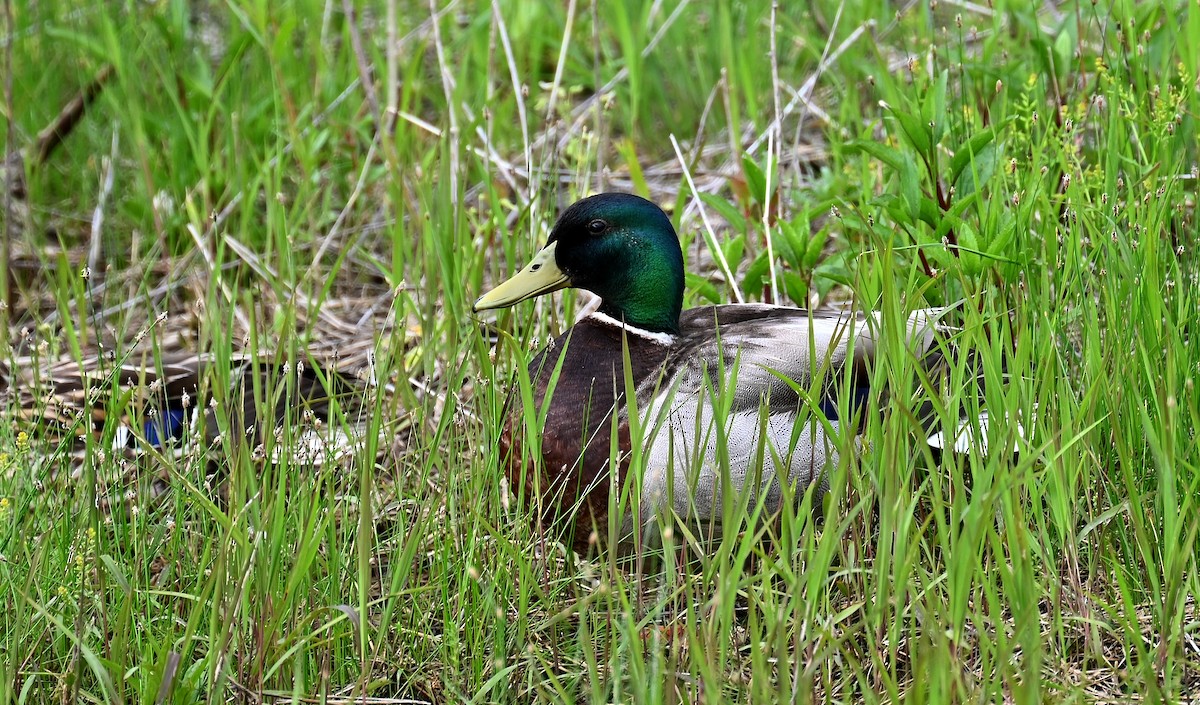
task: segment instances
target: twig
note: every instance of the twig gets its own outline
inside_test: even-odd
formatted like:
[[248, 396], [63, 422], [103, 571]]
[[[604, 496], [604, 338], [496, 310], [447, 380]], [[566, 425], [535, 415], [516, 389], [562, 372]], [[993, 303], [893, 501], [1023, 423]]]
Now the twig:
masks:
[[528, 126], [528, 121], [524, 97], [524, 89], [520, 80], [507, 28], [497, 0], [492, 0], [492, 10], [506, 58], [520, 122], [525, 158], [526, 168], [532, 171], [533, 168]]
[[[568, 139], [575, 129], [597, 104], [600, 100], [628, 77], [629, 71], [628, 67], [622, 67], [615, 75], [598, 90], [574, 108], [571, 113], [572, 125], [563, 140]], [[648, 57], [662, 40], [686, 7], [690, 4], [690, 0], [683, 0], [673, 10], [640, 54], [642, 58]], [[547, 131], [534, 140], [531, 149], [536, 150], [543, 147], [551, 132]], [[560, 139], [559, 150], [563, 147]]]
[[832, 52], [822, 61], [801, 87], [794, 98], [784, 109], [783, 115], [773, 120], [765, 129], [751, 144], [747, 151], [752, 153], [757, 150], [766, 139], [767, 132], [778, 127], [778, 121], [790, 115], [801, 104], [807, 104], [817, 81], [827, 68], [831, 65], [868, 30], [874, 28], [876, 23], [872, 20], [868, 20], [858, 27]]
[[552, 82], [545, 119], [545, 123], [549, 124], [553, 121], [563, 74], [569, 49], [577, 6], [577, 0], [569, 0], [565, 25], [554, 76]]
[[[278, 273], [247, 246], [227, 233], [224, 238], [224, 243], [261, 278], [269, 282], [280, 282], [281, 278]], [[308, 313], [315, 313], [316, 317], [334, 327], [347, 332], [357, 332], [356, 328], [318, 306], [313, 306], [313, 299], [294, 285], [285, 287]]]
[[[398, 70], [399, 58], [399, 44], [397, 36], [398, 14], [395, 0], [387, 0], [386, 7], [387, 24], [386, 71], [385, 78], [386, 82], [386, 101], [383, 130], [385, 134], [389, 136], [393, 134], [396, 124], [400, 78]], [[392, 139], [384, 140], [385, 146], [385, 152], [391, 162], [392, 152]]]
[[703, 223], [705, 227], [704, 233], [711, 251], [734, 294], [737, 303], [744, 303], [745, 299], [724, 255], [717, 242], [714, 230], [708, 218], [707, 213], [699, 198], [699, 194], [676, 138], [672, 133], [670, 139], [678, 160], [684, 170], [684, 176], [690, 188], [696, 199]]
[[779, 164], [775, 151], [780, 148], [781, 125], [780, 108], [780, 84], [777, 53], [777, 24], [778, 0], [771, 6], [769, 39], [772, 82], [772, 95], [775, 118], [774, 122], [777, 126], [773, 132], [768, 132], [767, 160], [765, 172], [765, 190], [762, 208], [762, 220], [767, 248], [767, 259], [770, 278], [772, 303], [779, 305], [779, 289], [771, 220], [772, 187], [771, 178], [773, 164]]
[[110, 155], [104, 162], [102, 183], [91, 222], [89, 249], [87, 266], [93, 277], [99, 275], [100, 271], [99, 267], [102, 250], [102, 229], [107, 201], [112, 191], [114, 180], [115, 166], [119, 144], [119, 130], [114, 130], [112, 135]]
[[202, 236], [195, 224], [189, 223], [186, 228], [187, 232], [191, 235], [208, 267], [210, 277], [220, 289], [225, 298], [232, 308], [234, 314], [245, 330], [250, 331], [252, 327], [248, 316], [239, 308], [232, 292], [226, 282], [219, 278], [214, 256], [208, 247], [215, 225], [215, 221]]
[[[58, 115], [48, 126], [38, 133], [33, 152], [35, 156], [30, 167], [38, 167], [46, 161], [74, 129], [90, 105], [98, 97], [114, 70], [112, 65], [106, 65], [91, 82], [72, 98], [63, 108]], [[7, 80], [11, 82], [11, 70]], [[12, 1], [6, 0], [6, 4]]]
[[767, 163], [765, 171], [765, 191], [762, 218], [767, 249], [767, 259], [770, 278], [772, 303], [779, 306], [779, 287], [771, 223], [771, 191], [772, 187], [771, 178], [771, 171], [774, 165], [775, 133], [770, 133], [768, 138], [767, 155]]
[[[486, 150], [471, 146], [467, 148], [477, 156], [493, 165], [500, 170], [500, 174], [515, 194], [521, 195], [521, 190], [513, 177], [513, 174], [527, 180], [531, 177], [529, 172], [520, 168], [504, 159], [489, 146]], [[398, 111], [398, 117], [436, 137], [440, 138], [444, 136], [444, 131], [419, 117], [405, 111]], [[479, 135], [486, 140], [486, 133], [482, 132], [482, 128], [477, 128]]]
[[330, 244], [340, 235], [342, 227], [353, 206], [357, 201], [363, 190], [372, 164], [373, 164], [377, 145], [381, 142], [381, 133], [377, 128], [375, 136], [370, 145], [360, 173], [353, 190], [340, 212], [329, 232], [323, 239], [316, 253], [312, 259], [314, 265], [320, 262]]
[[343, 11], [346, 18], [351, 44], [359, 72], [362, 86], [376, 123], [376, 131], [382, 124], [382, 115], [372, 76], [369, 59], [366, 55], [357, 21], [353, 0], [343, 0]]
[[[10, 182], [17, 170], [14, 166], [20, 163], [11, 156], [13, 153], [11, 149], [13, 130], [13, 79], [11, 42], [5, 42], [5, 71], [4, 88], [5, 110], [5, 147], [0, 166], [4, 171], [0, 186], [3, 190], [3, 210], [0, 214], [4, 221], [3, 231], [0, 235], [0, 292], [0, 330], [3, 334], [2, 340], [6, 343], [8, 339], [8, 309], [10, 301], [10, 285], [9, 278], [11, 259], [11, 250], [10, 245], [12, 233], [12, 186]], [[12, 29], [13, 24], [12, 0], [4, 0], [5, 27]]]
[[436, 52], [448, 117], [450, 160], [450, 199], [454, 214], [454, 231], [457, 232], [460, 197], [458, 180], [460, 164], [459, 139], [460, 131], [454, 103], [454, 94], [456, 83], [450, 70], [440, 29], [440, 15], [436, 6], [436, 0], [429, 0], [430, 14], [434, 20], [432, 25]]

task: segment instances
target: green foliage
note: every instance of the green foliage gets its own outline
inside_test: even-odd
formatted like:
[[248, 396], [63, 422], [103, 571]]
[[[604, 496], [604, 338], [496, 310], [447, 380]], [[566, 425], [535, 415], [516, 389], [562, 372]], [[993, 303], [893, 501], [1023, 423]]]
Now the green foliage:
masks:
[[[1195, 692], [1200, 498], [1197, 207], [1200, 17], [1193, 2], [914, 4], [733, 2], [451, 3], [399, 3], [390, 28], [387, 3], [290, 2], [16, 2], [0, 34], [14, 93], [0, 126], [10, 150], [27, 149], [70, 99], [108, 65], [115, 73], [74, 130], [44, 164], [25, 163], [27, 210], [7, 218], [14, 258], [0, 430], [0, 704], [49, 701], [160, 702], [358, 697], [473, 702], [855, 701], [1080, 702], [1097, 695], [1173, 703]], [[873, 373], [889, 383], [890, 404], [871, 402], [860, 444], [843, 428], [826, 498], [799, 491], [777, 520], [744, 526], [702, 557], [685, 549], [697, 536], [680, 527], [653, 561], [639, 563], [602, 551], [580, 559], [538, 531], [532, 509], [503, 483], [496, 443], [510, 386], [527, 397], [529, 351], [569, 326], [578, 308], [573, 293], [481, 320], [468, 312], [477, 293], [529, 260], [558, 205], [602, 186], [646, 193], [668, 206], [686, 247], [688, 304], [744, 299], [807, 306], [814, 300], [879, 310], [884, 333], [896, 333], [910, 308], [961, 302], [953, 343], [973, 356], [952, 359], [939, 395], [921, 396], [907, 351], [892, 344]], [[47, 431], [56, 408], [12, 384], [10, 372], [83, 359], [103, 344], [123, 361], [135, 343], [157, 357], [188, 346], [214, 358], [201, 390], [223, 434], [201, 452], [124, 457], [111, 443], [138, 400], [117, 388], [74, 460], [65, 451], [90, 414]], [[263, 461], [295, 440], [290, 421], [259, 450], [233, 441], [237, 418], [230, 395], [235, 352], [317, 363], [370, 348], [377, 386], [363, 396], [366, 414], [328, 424], [365, 426], [365, 441], [344, 465]], [[914, 416], [924, 401], [952, 433], [961, 409], [990, 411], [989, 446], [1020, 451], [937, 457], [922, 443]], [[108, 163], [115, 179], [102, 224], [103, 270], [81, 276]], [[749, 147], [812, 74], [816, 88], [758, 149]], [[289, 378], [266, 376], [252, 391], [262, 409], [296, 394]], [[612, 495], [613, 511], [630, 511], [633, 491]]]

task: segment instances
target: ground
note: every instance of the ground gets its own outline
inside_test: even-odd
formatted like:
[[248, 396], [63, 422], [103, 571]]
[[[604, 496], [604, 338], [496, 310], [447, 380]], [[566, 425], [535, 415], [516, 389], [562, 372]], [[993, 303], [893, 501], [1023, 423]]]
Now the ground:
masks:
[[[2, 10], [4, 164], [0, 402], [0, 702], [564, 702], [897, 702], [1179, 702], [1200, 692], [1197, 550], [1200, 448], [1197, 227], [1200, 8], [1193, 2], [1027, 3], [516, 2], [38, 2], [7, 0]], [[576, 291], [481, 317], [470, 303], [535, 253], [556, 213], [575, 198], [602, 190], [636, 191], [663, 205], [680, 231], [689, 270], [685, 306], [740, 300], [875, 310], [894, 323], [911, 308], [961, 303], [945, 407], [980, 403], [990, 412], [989, 453], [934, 454], [914, 434], [914, 394], [871, 408], [858, 455], [843, 452], [826, 498], [698, 554], [679, 542], [656, 555], [617, 556], [602, 544], [580, 557], [539, 527], [502, 478], [496, 440], [507, 390], [540, 344], [569, 326], [591, 297]], [[899, 385], [912, 362], [894, 350], [876, 372]]]

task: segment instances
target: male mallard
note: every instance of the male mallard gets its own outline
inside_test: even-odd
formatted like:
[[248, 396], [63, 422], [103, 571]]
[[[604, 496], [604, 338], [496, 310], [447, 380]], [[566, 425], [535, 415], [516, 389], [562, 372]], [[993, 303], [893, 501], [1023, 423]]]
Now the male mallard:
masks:
[[[860, 407], [867, 392], [867, 368], [878, 348], [865, 316], [758, 304], [706, 306], [682, 311], [685, 265], [677, 235], [667, 215], [652, 202], [630, 194], [608, 193], [581, 199], [561, 214], [544, 247], [524, 269], [476, 301], [474, 311], [504, 307], [569, 286], [590, 290], [601, 298], [601, 306], [541, 351], [528, 366], [533, 400], [539, 410], [551, 395], [542, 433], [540, 462], [527, 463], [519, 389], [513, 392], [499, 446], [513, 487], [540, 502], [546, 516], [574, 511], [576, 549], [584, 549], [593, 528], [603, 535], [608, 521], [610, 483], [625, 488], [632, 448], [626, 374], [631, 378], [642, 432], [641, 522], [668, 512], [719, 534], [724, 498], [736, 497], [752, 508], [761, 500], [765, 516], [780, 509], [783, 480], [802, 491], [813, 482], [822, 493], [829, 484], [823, 468], [836, 466], [838, 456], [827, 433], [839, 427], [835, 394], [846, 374], [854, 396], [847, 406]], [[909, 321], [910, 340], [923, 355], [931, 343], [933, 313], [917, 312]], [[618, 530], [624, 538], [638, 523], [629, 516]], [[728, 458], [727, 471], [722, 467], [720, 445]], [[614, 426], [617, 454], [611, 453]]]

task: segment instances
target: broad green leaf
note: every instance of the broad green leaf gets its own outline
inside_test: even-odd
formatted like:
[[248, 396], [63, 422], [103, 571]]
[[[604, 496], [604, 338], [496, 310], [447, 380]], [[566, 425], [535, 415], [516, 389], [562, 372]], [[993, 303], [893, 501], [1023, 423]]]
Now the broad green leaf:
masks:
[[949, 183], [956, 183], [962, 173], [971, 163], [973, 156], [977, 155], [994, 140], [997, 134], [997, 128], [993, 126], [976, 133], [957, 149], [949, 164]]
[[955, 191], [957, 197], [969, 196], [976, 193], [983, 188], [994, 174], [1002, 157], [999, 145], [989, 145], [979, 151], [974, 161], [974, 165], [964, 169], [955, 181]]
[[836, 285], [853, 286], [853, 275], [848, 264], [849, 251], [842, 251], [828, 258], [815, 268], [813, 274], [813, 287], [822, 298]]
[[908, 143], [920, 154], [929, 154], [933, 143], [932, 137], [928, 123], [923, 123], [921, 118], [910, 113], [900, 111], [890, 105], [887, 109], [896, 120], [900, 127], [902, 133], [906, 138]]
[[935, 202], [928, 198], [922, 197], [920, 200], [920, 205], [918, 217], [928, 225], [936, 230], [942, 219], [942, 212]]
[[1053, 46], [1056, 75], [1062, 75], [1067, 68], [1071, 65], [1074, 48], [1075, 43], [1070, 31], [1065, 27], [1056, 38]]
[[899, 175], [900, 181], [900, 190], [907, 212], [908, 217], [904, 221], [914, 223], [919, 219], [921, 210], [921, 183], [917, 165], [910, 159], [905, 162]]
[[745, 176], [748, 189], [753, 200], [758, 204], [763, 205], [767, 203], [766, 185], [766, 176], [762, 168], [748, 155], [743, 155], [743, 172]]
[[823, 228], [809, 238], [806, 249], [803, 256], [803, 267], [810, 270], [814, 268], [820, 260], [829, 236], [829, 228]]
[[739, 267], [744, 253], [745, 239], [744, 233], [726, 241], [722, 246], [723, 254], [731, 269], [735, 270]]
[[960, 216], [978, 199], [978, 192], [977, 192], [966, 197], [955, 201], [951, 208], [942, 215], [934, 234], [935, 240], [939, 241], [946, 236], [951, 228], [958, 228], [962, 221]]
[[781, 271], [781, 281], [786, 294], [791, 301], [797, 305], [802, 307], [807, 306], [809, 289], [807, 279], [794, 271], [788, 270]]
[[935, 145], [940, 142], [945, 131], [946, 115], [946, 97], [948, 77], [948, 71], [943, 70], [939, 75], [926, 99], [927, 110], [925, 114], [927, 125], [931, 131], [931, 144]]
[[879, 142], [867, 140], [856, 140], [846, 145], [850, 149], [867, 153], [882, 162], [896, 172], [902, 171], [905, 157], [900, 151]]
[[804, 251], [804, 241], [802, 236], [798, 234], [795, 227], [792, 223], [780, 220], [776, 225], [773, 243], [777, 258], [794, 265], [799, 265]]
[[757, 291], [761, 289], [769, 274], [769, 268], [770, 264], [764, 251], [759, 254], [749, 267], [743, 281], [743, 285], [746, 290], [752, 290]]
[[746, 232], [746, 219], [741, 210], [727, 200], [714, 194], [705, 193], [701, 193], [697, 195], [703, 203], [717, 212], [732, 227], [739, 232]]

